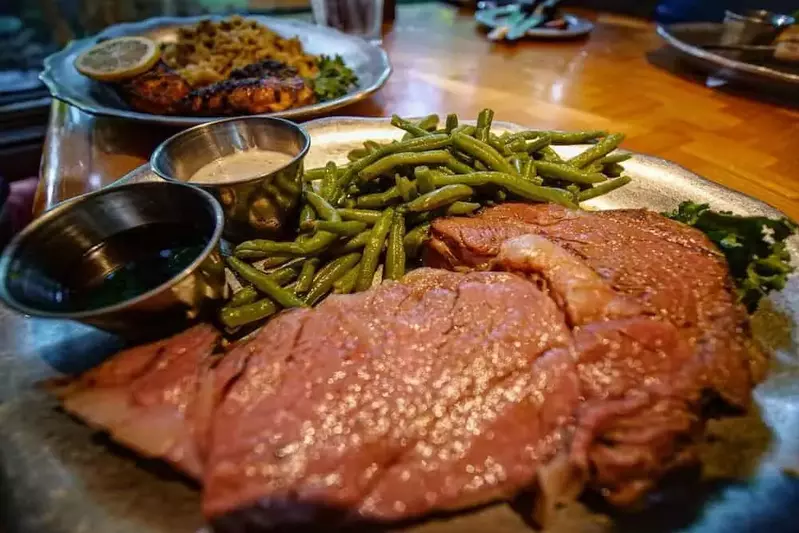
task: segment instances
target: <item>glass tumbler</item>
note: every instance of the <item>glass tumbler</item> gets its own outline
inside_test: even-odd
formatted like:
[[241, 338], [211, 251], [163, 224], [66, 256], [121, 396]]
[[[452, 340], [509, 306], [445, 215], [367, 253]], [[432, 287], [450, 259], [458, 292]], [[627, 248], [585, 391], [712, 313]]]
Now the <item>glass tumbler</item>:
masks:
[[383, 14], [384, 0], [311, 0], [315, 24], [336, 28], [346, 33], [359, 36], [371, 42], [380, 43]]

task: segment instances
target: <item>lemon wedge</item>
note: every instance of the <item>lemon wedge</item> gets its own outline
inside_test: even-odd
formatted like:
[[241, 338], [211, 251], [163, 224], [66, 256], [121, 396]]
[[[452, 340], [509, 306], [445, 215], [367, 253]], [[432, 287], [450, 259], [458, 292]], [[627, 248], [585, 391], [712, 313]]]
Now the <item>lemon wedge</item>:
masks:
[[93, 79], [101, 81], [117, 81], [133, 77], [146, 71], [153, 67], [160, 57], [160, 46], [154, 41], [144, 37], [133, 36], [110, 39], [99, 43], [80, 54], [75, 61], [75, 67], [82, 74]]

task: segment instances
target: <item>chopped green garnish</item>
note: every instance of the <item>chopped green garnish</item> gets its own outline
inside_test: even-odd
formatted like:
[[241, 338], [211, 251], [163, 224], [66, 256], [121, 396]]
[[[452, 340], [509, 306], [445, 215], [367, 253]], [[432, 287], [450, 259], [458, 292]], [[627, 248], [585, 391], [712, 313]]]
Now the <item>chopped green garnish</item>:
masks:
[[310, 81], [316, 96], [319, 101], [328, 101], [343, 96], [354, 86], [358, 84], [358, 78], [351, 68], [347, 67], [340, 55], [332, 56], [320, 55], [318, 61], [319, 75]]
[[741, 216], [726, 212], [711, 211], [708, 205], [687, 201], [681, 203], [676, 211], [663, 214], [668, 217], [694, 227], [704, 232], [725, 255], [732, 275], [738, 287], [739, 299], [751, 313], [756, 309], [761, 298], [773, 290], [781, 290], [785, 285], [788, 276], [793, 270], [784, 241], [797, 230], [796, 224], [785, 218], [778, 219], [756, 216]]

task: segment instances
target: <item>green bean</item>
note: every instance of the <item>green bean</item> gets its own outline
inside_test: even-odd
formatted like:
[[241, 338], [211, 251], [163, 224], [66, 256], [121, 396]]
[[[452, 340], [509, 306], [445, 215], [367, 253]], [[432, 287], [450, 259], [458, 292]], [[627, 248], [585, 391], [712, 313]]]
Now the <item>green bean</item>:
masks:
[[345, 188], [360, 171], [384, 157], [395, 153], [406, 152], [420, 152], [444, 148], [450, 144], [450, 139], [448, 135], [444, 134], [431, 134], [421, 138], [412, 138], [399, 142], [386, 145], [380, 148], [380, 150], [352, 163], [345, 172], [339, 175], [339, 186]]
[[[359, 250], [365, 247], [369, 239], [372, 230], [367, 230], [356, 236], [351, 238], [340, 246], [336, 247], [335, 252], [350, 252]], [[381, 214], [382, 217], [382, 211]]]
[[305, 194], [307, 200], [311, 205], [316, 213], [323, 219], [329, 221], [340, 221], [340, 217], [335, 208], [331, 206], [326, 199], [310, 190], [307, 190]]
[[254, 287], [274, 300], [284, 307], [289, 308], [302, 306], [305, 304], [291, 292], [284, 289], [269, 276], [255, 268], [234, 257], [228, 257], [227, 260], [230, 267], [245, 279], [254, 285]]
[[347, 157], [349, 161], [353, 162], [364, 157], [370, 154], [366, 149], [362, 148], [356, 148], [347, 153]]
[[416, 212], [428, 211], [449, 205], [455, 202], [472, 196], [474, 192], [472, 188], [466, 185], [457, 184], [447, 185], [427, 193], [404, 205], [404, 207], [407, 211]]
[[305, 225], [312, 221], [316, 218], [316, 214], [313, 209], [310, 205], [305, 203], [300, 211], [299, 224], [301, 228]]
[[348, 294], [353, 292], [357, 279], [360, 268], [360, 264], [357, 264], [348, 271], [340, 278], [334, 282], [333, 287], [334, 294]]
[[419, 166], [414, 169], [414, 173], [416, 178], [416, 184], [419, 193], [424, 194], [428, 193], [434, 190], [435, 187], [432, 180], [432, 174], [429, 168], [425, 166]]
[[458, 174], [462, 174], [474, 172], [475, 169], [468, 164], [457, 159], [451, 154], [449, 160], [445, 163], [446, 167], [453, 171], [454, 173]]
[[521, 176], [530, 181], [542, 181], [537, 179], [537, 173], [536, 168], [532, 159], [528, 159], [530, 160], [525, 161], [522, 167]]
[[296, 183], [290, 178], [285, 174], [282, 173], [277, 176], [275, 180], [275, 184], [283, 191], [288, 194], [293, 198], [298, 197], [301, 191], [301, 187], [300, 184]]
[[438, 127], [439, 117], [437, 114], [431, 114], [419, 120], [418, 127], [429, 132], [429, 131], [434, 130]]
[[416, 184], [412, 182], [404, 176], [397, 175], [395, 178], [396, 186], [404, 202], [408, 202], [412, 200], [418, 196]]
[[551, 137], [545, 134], [531, 140], [525, 144], [525, 152], [532, 153], [538, 151], [545, 147], [549, 146], [551, 143]]
[[515, 169], [493, 148], [477, 139], [460, 134], [452, 134], [452, 141], [455, 146], [470, 155], [482, 161], [489, 167], [499, 172], [504, 172], [511, 175], [515, 174]]
[[[338, 176], [336, 164], [330, 160], [325, 167], [325, 175], [323, 177], [319, 195], [328, 202], [331, 202], [336, 195], [337, 183]], [[320, 212], [320, 216], [324, 217]]]
[[475, 172], [477, 173], [450, 176], [439, 174], [434, 175], [434, 182], [436, 186], [442, 186], [454, 184], [464, 184], [473, 187], [487, 185], [493, 185], [501, 187], [516, 195], [526, 199], [538, 202], [551, 202], [570, 207], [575, 207], [570, 194], [560, 189], [535, 185], [523, 178], [504, 173], [492, 172]]
[[624, 138], [624, 135], [620, 133], [614, 133], [605, 137], [596, 144], [588, 149], [567, 161], [568, 164], [576, 168], [582, 168], [588, 165], [594, 161], [602, 158], [617, 148]]
[[406, 225], [410, 227], [415, 227], [421, 224], [430, 222], [442, 214], [439, 210], [432, 210], [423, 212], [407, 213], [406, 216]]
[[357, 235], [367, 229], [367, 224], [357, 221], [315, 221], [313, 224], [314, 228], [319, 231], [326, 231], [341, 236], [347, 236], [349, 237]]
[[236, 291], [228, 302], [225, 308], [231, 308], [238, 307], [252, 303], [258, 299], [258, 292], [253, 286], [246, 286]]
[[314, 275], [319, 264], [319, 258], [311, 258], [304, 261], [301, 271], [297, 280], [297, 284], [295, 288], [295, 293], [306, 293], [310, 289]]
[[325, 173], [325, 167], [320, 167], [322, 168], [317, 168], [305, 170], [303, 177], [303, 181], [307, 182], [319, 180], [323, 178]]
[[451, 156], [449, 152], [442, 150], [430, 150], [432, 151], [408, 153], [395, 153], [382, 158], [365, 168], [359, 172], [359, 177], [364, 181], [374, 178], [380, 175], [388, 173], [398, 166], [405, 165], [446, 164], [451, 160]]
[[603, 173], [611, 177], [616, 177], [621, 176], [624, 171], [625, 170], [623, 166], [617, 163], [610, 163], [612, 164], [603, 165]]
[[516, 133], [510, 136], [510, 139], [523, 139], [527, 140], [542, 136], [547, 136], [551, 138], [552, 144], [556, 144], [560, 145], [567, 144], [578, 144], [587, 142], [607, 135], [607, 131], [593, 130], [577, 132], [566, 132], [551, 130], [527, 130], [525, 131]]
[[270, 256], [261, 261], [258, 267], [264, 269], [269, 269], [277, 267], [286, 263], [294, 259], [294, 257], [288, 256]]
[[381, 208], [393, 203], [398, 203], [402, 198], [401, 194], [398, 188], [394, 186], [383, 192], [359, 196], [356, 200], [356, 206], [359, 208]]
[[604, 165], [623, 162], [631, 158], [632, 154], [621, 152], [615, 151], [605, 156], [599, 161]]
[[364, 149], [367, 151], [367, 154], [373, 153], [378, 151], [381, 149], [381, 145], [376, 142], [371, 140], [368, 140], [363, 142]]
[[362, 222], [372, 226], [380, 217], [382, 213], [381, 211], [361, 209], [338, 208], [337, 210], [342, 220], [350, 220]]
[[233, 308], [226, 307], [221, 310], [220, 315], [221, 322], [228, 328], [234, 328], [256, 321], [264, 319], [276, 313], [279, 308], [273, 301], [268, 298], [264, 298], [255, 302]]
[[506, 144], [502, 141], [494, 134], [490, 134], [487, 143], [499, 153], [504, 156], [508, 156], [512, 155], [512, 152]]
[[588, 200], [608, 193], [625, 185], [631, 181], [630, 176], [622, 176], [580, 192], [578, 195], [578, 199], [580, 202]]
[[396, 114], [391, 116], [391, 125], [404, 130], [408, 133], [414, 137], [419, 137], [429, 135], [428, 131], [414, 124], [409, 121], [403, 119]]
[[295, 205], [295, 198], [286, 194], [274, 185], [270, 183], [263, 186], [264, 191], [274, 200], [274, 204], [276, 204], [284, 211], [290, 210]]
[[563, 160], [551, 146], [547, 145], [539, 149], [538, 151], [542, 156], [542, 161], [556, 163], [563, 163]]
[[479, 203], [458, 201], [447, 207], [446, 215], [453, 216], [459, 216], [471, 214], [479, 209], [481, 206]]
[[469, 136], [473, 136], [476, 131], [476, 127], [469, 125], [460, 125], [452, 130], [451, 134], [460, 133]]
[[514, 156], [514, 157], [509, 158], [508, 162], [512, 165], [518, 175], [523, 175], [523, 168], [524, 164], [519, 158]]
[[371, 231], [370, 239], [365, 248], [361, 262], [361, 267], [356, 284], [356, 291], [360, 292], [366, 290], [371, 286], [380, 255], [387, 236], [391, 228], [392, 221], [394, 214], [394, 209], [389, 208], [384, 211], [382, 218], [374, 225]]
[[493, 110], [487, 108], [484, 109], [478, 114], [476, 131], [474, 137], [485, 144], [488, 140], [491, 125], [493, 120], [494, 112]]
[[528, 146], [526, 142], [522, 139], [518, 139], [513, 141], [505, 143], [507, 150], [512, 153], [519, 152], [526, 153], [528, 150]]
[[314, 305], [332, 289], [335, 282], [347, 273], [350, 269], [356, 265], [361, 258], [361, 254], [356, 252], [337, 258], [332, 261], [315, 276], [312, 287], [305, 298], [306, 305]]
[[405, 274], [405, 255], [403, 241], [405, 234], [405, 219], [403, 213], [397, 212], [394, 215], [387, 243], [385, 270], [385, 278], [393, 280], [398, 280]]
[[448, 114], [446, 118], [446, 132], [451, 133], [454, 129], [458, 127], [458, 116], [455, 114]]
[[430, 223], [424, 223], [407, 232], [403, 240], [403, 246], [407, 257], [418, 257], [421, 248], [429, 238], [430, 228]]
[[282, 242], [257, 239], [243, 242], [236, 247], [234, 251], [236, 257], [267, 257], [275, 255], [283, 256], [287, 255], [296, 257], [316, 255], [324, 250], [332, 244], [339, 236], [328, 232], [319, 231], [307, 240], [300, 242]]
[[605, 176], [599, 173], [590, 173], [582, 171], [572, 166], [565, 164], [551, 163], [543, 161], [536, 161], [535, 164], [538, 175], [548, 178], [562, 180], [574, 183], [585, 184], [592, 184], [601, 182], [607, 179]]

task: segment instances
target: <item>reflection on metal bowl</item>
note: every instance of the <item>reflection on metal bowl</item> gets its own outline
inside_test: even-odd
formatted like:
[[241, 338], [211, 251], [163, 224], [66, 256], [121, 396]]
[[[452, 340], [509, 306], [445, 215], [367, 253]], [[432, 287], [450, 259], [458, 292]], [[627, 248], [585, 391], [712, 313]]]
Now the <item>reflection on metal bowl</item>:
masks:
[[211, 163], [240, 152], [269, 150], [293, 156], [287, 164], [272, 171], [265, 168], [263, 174], [238, 180], [215, 183], [191, 182], [195, 185], [213, 194], [222, 204], [225, 214], [225, 237], [234, 241], [255, 237], [278, 238], [290, 227], [299, 202], [304, 158], [310, 146], [310, 139], [303, 128], [284, 119], [256, 116], [220, 120], [185, 130], [164, 141], [153, 153], [150, 164], [153, 171], [168, 181], [189, 182], [200, 169]]
[[[170, 182], [150, 182], [109, 188], [62, 203], [36, 220], [15, 237], [0, 258], [0, 298], [10, 307], [25, 314], [47, 318], [77, 320], [137, 340], [178, 330], [214, 306], [214, 302], [225, 296], [224, 268], [218, 248], [224, 220], [221, 208], [211, 195], [195, 187]], [[155, 263], [162, 267], [154, 276], [148, 268]]]

